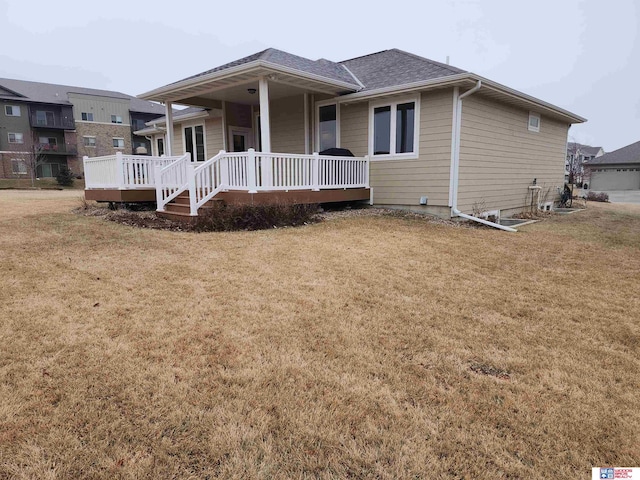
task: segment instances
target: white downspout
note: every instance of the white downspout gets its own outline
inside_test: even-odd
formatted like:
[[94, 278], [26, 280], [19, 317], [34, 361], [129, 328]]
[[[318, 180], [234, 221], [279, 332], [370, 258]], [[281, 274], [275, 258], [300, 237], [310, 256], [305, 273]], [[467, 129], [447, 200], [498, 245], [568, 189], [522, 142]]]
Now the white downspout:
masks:
[[517, 232], [517, 230], [510, 227], [505, 226], [463, 213], [457, 207], [459, 176], [460, 148], [460, 144], [462, 117], [462, 100], [466, 97], [480, 90], [483, 81], [479, 80], [473, 88], [458, 96], [458, 91], [457, 86], [454, 90], [454, 109], [453, 113], [454, 117], [452, 123], [453, 128], [452, 135], [453, 139], [452, 144], [452, 162], [450, 172], [451, 177], [450, 186], [451, 217], [456, 216], [483, 224], [506, 231], [513, 232]]

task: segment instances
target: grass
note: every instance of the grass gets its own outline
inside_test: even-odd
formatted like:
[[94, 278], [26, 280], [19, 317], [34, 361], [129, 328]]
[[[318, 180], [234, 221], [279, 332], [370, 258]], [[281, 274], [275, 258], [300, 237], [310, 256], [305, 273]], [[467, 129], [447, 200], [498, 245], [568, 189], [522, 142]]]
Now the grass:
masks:
[[[0, 204], [25, 204], [17, 215], [9, 208], [0, 209], [0, 304], [3, 310], [0, 331], [0, 478], [541, 478], [551, 470], [557, 478], [588, 478], [591, 466], [640, 466], [640, 299], [640, 208], [590, 203], [588, 210], [523, 227], [517, 235], [481, 228], [454, 228], [417, 219], [384, 216], [340, 218], [299, 228], [249, 232], [198, 234], [139, 229], [68, 213], [78, 202], [73, 192], [0, 192]], [[578, 271], [580, 281], [567, 281]]]
[[72, 186], [64, 187], [58, 184], [55, 178], [45, 178], [37, 179], [32, 183], [31, 178], [20, 178], [16, 179], [0, 179], [0, 189], [29, 189], [36, 188], [53, 189], [76, 190], [84, 190], [84, 179], [74, 179], [74, 182]]

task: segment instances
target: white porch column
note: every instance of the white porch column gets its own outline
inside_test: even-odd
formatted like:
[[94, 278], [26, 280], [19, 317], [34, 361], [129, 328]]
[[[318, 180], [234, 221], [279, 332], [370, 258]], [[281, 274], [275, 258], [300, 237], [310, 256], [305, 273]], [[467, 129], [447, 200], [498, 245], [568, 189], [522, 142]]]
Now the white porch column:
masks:
[[259, 81], [260, 120], [261, 134], [261, 151], [267, 153], [271, 153], [270, 132], [269, 98], [268, 86], [268, 82], [265, 77], [261, 77]]
[[167, 127], [166, 137], [165, 154], [169, 153], [168, 156], [173, 156], [174, 132], [173, 118], [172, 107], [172, 102], [167, 101], [165, 105], [166, 129]]
[[304, 128], [305, 155], [310, 153], [309, 139], [310, 137], [309, 122], [309, 94], [305, 92], [303, 98]]

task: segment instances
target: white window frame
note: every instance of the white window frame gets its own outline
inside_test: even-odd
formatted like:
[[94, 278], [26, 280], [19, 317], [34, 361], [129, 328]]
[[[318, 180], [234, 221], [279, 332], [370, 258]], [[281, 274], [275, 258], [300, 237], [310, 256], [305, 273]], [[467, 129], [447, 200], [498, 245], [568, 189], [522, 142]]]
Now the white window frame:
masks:
[[[255, 148], [255, 138], [253, 138], [258, 136], [253, 134], [253, 130], [251, 128], [243, 127], [238, 127], [229, 125], [227, 128], [228, 134], [228, 146], [229, 152], [232, 152], [233, 144], [233, 136], [236, 134], [244, 135], [247, 139], [246, 144], [247, 149], [251, 148]], [[186, 143], [185, 145], [185, 154], [186, 152]]]
[[[81, 117], [82, 121], [92, 122], [94, 121], [93, 117], [94, 118], [93, 112], [81, 112]], [[91, 115], [91, 119], [89, 121], [89, 115]], [[82, 117], [86, 116], [86, 119]]]
[[[155, 135], [153, 136], [152, 149], [152, 155], [155, 156], [165, 156], [167, 155], [166, 150], [166, 139], [164, 135]], [[163, 146], [163, 152], [164, 153], [160, 154], [159, 147], [159, 143], [158, 145], [159, 140], [162, 140]]]
[[[94, 136], [83, 136], [83, 146], [87, 147], [88, 148], [95, 148], [96, 146], [96, 137]], [[86, 139], [93, 139], [93, 144], [88, 144], [86, 143]]]
[[[369, 102], [369, 140], [368, 145], [369, 157], [371, 161], [390, 160], [399, 160], [416, 159], [419, 157], [420, 115], [420, 94], [406, 97], [374, 101]], [[399, 153], [395, 153], [396, 143], [396, 114], [398, 104], [414, 103], [414, 145], [413, 152]], [[391, 153], [374, 155], [374, 109], [386, 106], [391, 107], [390, 130], [390, 147]]]
[[[201, 126], [203, 130], [204, 156], [204, 161], [208, 160], [207, 151], [207, 135], [205, 123], [191, 123], [183, 124], [182, 126], [183, 154], [186, 154], [186, 137], [185, 128], [192, 128], [192, 139], [194, 148], [196, 148], [196, 144], [195, 139], [196, 139], [195, 132], [195, 127]], [[195, 162], [198, 160], [193, 158], [190, 161]], [[165, 143], [165, 149], [166, 147], [166, 141]]]
[[[122, 137], [112, 137], [112, 142], [113, 148], [118, 149], [124, 149], [126, 144], [125, 143], [125, 139]], [[115, 141], [116, 140], [121, 140], [122, 142], [122, 146], [117, 146], [113, 145], [113, 141]]]
[[123, 117], [119, 115], [112, 114], [111, 117], [111, 123], [116, 124], [123, 124]]
[[341, 137], [340, 133], [341, 129], [340, 114], [340, 104], [333, 100], [323, 100], [315, 103], [315, 149], [320, 151], [320, 108], [325, 106], [336, 105], [336, 148], [341, 148]]
[[[539, 114], [535, 112], [529, 112], [528, 123], [528, 130], [532, 132], [538, 133], [540, 131], [541, 119], [540, 114]], [[532, 125], [531, 121], [535, 118], [536, 120], [537, 118], [537, 126]]]
[[[6, 116], [15, 117], [20, 117], [21, 115], [21, 107], [17, 105], [5, 105], [5, 114]], [[8, 108], [12, 108], [12, 112], [10, 115], [8, 112]], [[18, 114], [15, 114], [15, 109], [17, 109]]]
[[[28, 166], [25, 160], [21, 159], [11, 159], [11, 163], [12, 173], [14, 175], [27, 175], [28, 171]], [[25, 171], [20, 171], [16, 172], [13, 167], [14, 163], [16, 163], [23, 166], [23, 170]]]
[[[8, 143], [13, 144], [24, 144], [24, 137], [23, 133], [15, 132], [8, 132]], [[16, 141], [11, 141], [11, 135], [13, 135], [16, 140]], [[20, 141], [17, 141], [19, 135]]]

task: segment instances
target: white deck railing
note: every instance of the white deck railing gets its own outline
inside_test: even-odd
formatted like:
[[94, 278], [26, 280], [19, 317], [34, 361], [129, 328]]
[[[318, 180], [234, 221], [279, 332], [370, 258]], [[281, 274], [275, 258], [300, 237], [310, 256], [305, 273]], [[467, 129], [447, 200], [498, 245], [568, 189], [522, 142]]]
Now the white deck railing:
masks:
[[247, 190], [251, 192], [265, 191], [314, 190], [344, 188], [369, 188], [369, 162], [368, 157], [348, 157], [322, 156], [318, 154], [306, 155], [254, 152], [251, 148], [248, 152], [225, 154], [223, 160], [226, 164], [227, 175], [222, 181], [225, 190]]
[[248, 152], [228, 153], [222, 150], [214, 157], [204, 162], [191, 162], [189, 153], [179, 157], [154, 157], [117, 154], [109, 157], [84, 158], [86, 188], [112, 188], [123, 189], [156, 188], [157, 210], [163, 211], [166, 205], [183, 192], [188, 191], [190, 198], [190, 215], [196, 215], [199, 208], [221, 191], [229, 190], [256, 193], [260, 191], [276, 191], [369, 188], [369, 157], [338, 157], [332, 156], [289, 154], [256, 152], [250, 148]]
[[85, 182], [85, 189], [118, 189], [123, 190], [155, 188], [154, 166], [164, 167], [182, 158], [177, 156], [169, 157], [157, 157], [133, 155], [125, 155], [119, 152], [114, 155], [93, 158], [83, 157]]

